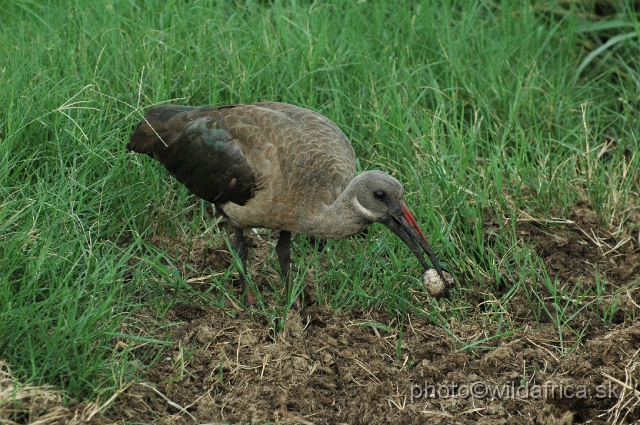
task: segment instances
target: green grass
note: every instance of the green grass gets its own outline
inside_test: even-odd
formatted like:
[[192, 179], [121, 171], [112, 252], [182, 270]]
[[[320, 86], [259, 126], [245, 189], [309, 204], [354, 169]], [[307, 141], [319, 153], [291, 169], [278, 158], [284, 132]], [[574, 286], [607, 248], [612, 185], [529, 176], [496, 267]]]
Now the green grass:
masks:
[[[419, 264], [391, 233], [375, 225], [365, 239], [329, 242], [321, 255], [302, 237], [294, 240], [298, 285], [307, 274], [313, 276], [318, 302], [343, 310], [377, 308], [402, 318], [408, 313], [425, 315], [446, 329], [451, 318], [466, 318], [476, 307], [472, 292], [482, 295], [488, 320], [499, 322], [482, 342], [513, 332], [507, 304], [517, 291], [525, 292], [535, 314], [551, 316], [559, 330], [570, 327], [576, 313], [589, 306], [606, 322], [615, 313], [616, 303], [601, 304], [558, 284], [516, 232], [515, 220], [524, 213], [543, 220], [565, 215], [571, 205], [586, 201], [608, 226], [625, 221], [637, 206], [639, 187], [638, 91], [639, 24], [630, 1], [611, 19], [593, 23], [577, 3], [566, 10], [554, 3], [418, 1], [400, 6], [381, 2], [207, 1], [187, 2], [171, 1], [43, 2], [12, 0], [3, 3], [0, 24], [0, 359], [7, 360], [23, 380], [62, 388], [71, 399], [106, 397], [138, 375], [137, 368], [152, 361], [132, 362], [128, 353], [143, 345], [164, 343], [143, 336], [168, 324], [136, 324], [136, 314], [143, 307], [156, 309], [160, 318], [175, 301], [230, 307], [217, 290], [228, 291], [231, 272], [214, 278], [209, 292], [204, 294], [185, 282], [172, 256], [147, 242], [155, 234], [210, 238], [220, 237], [204, 207], [152, 160], [126, 154], [123, 148], [134, 125], [150, 105], [171, 102], [200, 105], [276, 100], [307, 106], [332, 118], [352, 140], [362, 170], [380, 168], [404, 182], [408, 203], [426, 231], [441, 262], [461, 281], [450, 300], [417, 305], [410, 290], [420, 290]], [[276, 281], [268, 291], [276, 305], [263, 304], [261, 312], [274, 320], [287, 315], [281, 289]], [[552, 292], [552, 303], [531, 290], [531, 282]], [[483, 225], [487, 217], [495, 217], [502, 230], [493, 233]], [[115, 350], [115, 340], [125, 341], [126, 350]], [[621, 237], [639, 229], [621, 227]], [[608, 293], [599, 282], [596, 296]], [[594, 44], [605, 36], [610, 43]]]

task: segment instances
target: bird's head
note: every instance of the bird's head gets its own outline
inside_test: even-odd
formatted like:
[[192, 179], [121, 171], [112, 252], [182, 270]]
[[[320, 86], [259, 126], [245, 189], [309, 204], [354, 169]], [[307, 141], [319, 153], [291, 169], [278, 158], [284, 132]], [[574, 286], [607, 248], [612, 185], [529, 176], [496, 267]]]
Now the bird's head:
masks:
[[358, 175], [354, 181], [357, 185], [356, 196], [352, 198], [353, 208], [362, 218], [372, 222], [378, 222], [386, 226], [398, 236], [410, 249], [418, 259], [425, 269], [429, 268], [422, 251], [428, 255], [434, 267], [442, 279], [445, 280], [440, 266], [423, 232], [411, 212], [406, 205], [404, 199], [404, 190], [400, 182], [388, 174], [378, 171], [367, 171]]

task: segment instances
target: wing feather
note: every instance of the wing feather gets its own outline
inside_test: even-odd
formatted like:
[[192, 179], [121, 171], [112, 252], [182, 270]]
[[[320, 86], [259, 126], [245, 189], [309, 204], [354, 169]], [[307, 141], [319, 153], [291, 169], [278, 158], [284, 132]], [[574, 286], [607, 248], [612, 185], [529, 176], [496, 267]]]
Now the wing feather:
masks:
[[164, 165], [167, 170], [193, 193], [203, 199], [218, 205], [231, 202], [243, 205], [251, 198], [257, 187], [257, 176], [252, 166], [237, 146], [229, 132], [221, 128], [219, 108], [204, 108], [167, 105], [153, 108], [147, 113], [133, 134], [126, 149], [150, 155]]

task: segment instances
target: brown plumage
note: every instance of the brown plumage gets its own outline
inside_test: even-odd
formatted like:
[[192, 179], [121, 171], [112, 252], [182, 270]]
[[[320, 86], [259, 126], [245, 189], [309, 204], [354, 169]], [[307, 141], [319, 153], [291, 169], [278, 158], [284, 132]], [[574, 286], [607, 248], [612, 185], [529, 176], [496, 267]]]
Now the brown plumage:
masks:
[[164, 165], [168, 171], [196, 195], [214, 204], [236, 230], [233, 246], [245, 267], [247, 250], [243, 235], [243, 229], [260, 227], [281, 230], [276, 250], [283, 275], [289, 289], [290, 245], [291, 231], [325, 238], [341, 239], [358, 233], [374, 222], [380, 222], [396, 233], [409, 247], [426, 269], [427, 265], [420, 248], [428, 254], [439, 275], [442, 271], [417, 223], [404, 203], [404, 193], [401, 184], [390, 175], [377, 171], [368, 171], [355, 176], [356, 157], [349, 141], [342, 131], [329, 119], [313, 111], [292, 105], [274, 102], [263, 102], [250, 105], [231, 105], [218, 107], [158, 106], [149, 110], [131, 137], [126, 149], [149, 155]]

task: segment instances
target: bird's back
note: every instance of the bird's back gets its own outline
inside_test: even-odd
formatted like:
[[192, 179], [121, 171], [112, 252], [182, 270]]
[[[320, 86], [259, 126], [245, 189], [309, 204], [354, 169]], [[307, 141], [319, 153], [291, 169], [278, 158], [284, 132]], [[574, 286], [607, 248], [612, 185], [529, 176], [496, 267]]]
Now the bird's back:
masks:
[[274, 102], [263, 102], [250, 105], [231, 105], [211, 108], [168, 105], [153, 107], [145, 116], [132, 136], [127, 149], [152, 156], [164, 165], [175, 177], [195, 194], [219, 206], [229, 202], [239, 205], [252, 204], [255, 216], [242, 225], [286, 228], [303, 210], [312, 211], [318, 204], [331, 204], [346, 187], [355, 174], [355, 153], [343, 132], [327, 118], [313, 111], [292, 105]]

